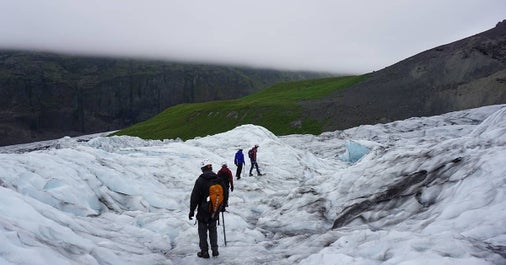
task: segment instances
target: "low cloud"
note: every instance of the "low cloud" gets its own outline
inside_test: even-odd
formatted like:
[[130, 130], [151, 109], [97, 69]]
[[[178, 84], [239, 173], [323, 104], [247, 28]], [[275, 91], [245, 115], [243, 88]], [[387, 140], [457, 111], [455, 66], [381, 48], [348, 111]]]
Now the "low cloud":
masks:
[[152, 0], [143, 2], [130, 0], [95, 0], [79, 1], [57, 0], [46, 1], [30, 0], [0, 2], [0, 48], [33, 49], [68, 53], [138, 57], [197, 62], [233, 64], [294, 70], [308, 70], [353, 73], [363, 73], [380, 69], [422, 51], [466, 37], [494, 27], [496, 23], [504, 19], [502, 11], [506, 10], [506, 0], [470, 1], [443, 0], [411, 1], [396, 0], [386, 1], [338, 1], [324, 0], [320, 1], [284, 0], [272, 1], [260, 0], [247, 2], [227, 0], [203, 1], [172, 1]]

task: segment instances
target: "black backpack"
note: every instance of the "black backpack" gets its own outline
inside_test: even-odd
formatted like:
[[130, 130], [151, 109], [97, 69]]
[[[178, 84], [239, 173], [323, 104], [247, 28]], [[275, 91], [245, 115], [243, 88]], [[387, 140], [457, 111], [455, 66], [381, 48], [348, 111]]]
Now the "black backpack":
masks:
[[248, 155], [251, 160], [253, 157], [253, 149], [251, 149], [248, 151]]

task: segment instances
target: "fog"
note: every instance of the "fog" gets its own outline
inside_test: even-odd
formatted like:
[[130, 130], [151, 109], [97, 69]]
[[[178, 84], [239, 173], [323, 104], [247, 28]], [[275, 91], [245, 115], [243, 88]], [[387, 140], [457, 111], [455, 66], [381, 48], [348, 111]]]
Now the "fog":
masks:
[[288, 0], [268, 1], [264, 0], [248, 1], [217, 0], [213, 1], [179, 1], [89, 0], [83, 1], [53, 0], [49, 1], [31, 0], [0, 0], [0, 49], [30, 49], [76, 54], [140, 57], [168, 60], [211, 63], [221, 63], [284, 69], [360, 73], [378, 70], [422, 51], [476, 34], [491, 28], [505, 18], [506, 0], [437, 0], [415, 1], [394, 0], [386, 1], [359, 1], [329, 0], [314, 1]]

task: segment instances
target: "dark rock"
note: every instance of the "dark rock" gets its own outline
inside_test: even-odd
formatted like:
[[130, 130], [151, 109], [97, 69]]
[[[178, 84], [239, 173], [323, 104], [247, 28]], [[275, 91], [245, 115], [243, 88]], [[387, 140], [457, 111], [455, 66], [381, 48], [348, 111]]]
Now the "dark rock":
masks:
[[324, 99], [304, 102], [303, 106], [313, 117], [323, 123], [325, 131], [350, 128], [360, 125], [382, 123], [414, 117], [436, 115], [449, 112], [489, 105], [506, 103], [506, 35], [506, 21], [498, 23], [495, 28], [459, 41], [432, 49], [421, 53], [378, 71], [369, 74], [369, 79]]
[[167, 108], [182, 103], [191, 103], [242, 97], [274, 83], [326, 76], [321, 74], [302, 72], [291, 72], [223, 66], [201, 65], [126, 59], [96, 58], [58, 55], [38, 52], [0, 51], [0, 145], [22, 143], [122, 129], [138, 122], [146, 120]]

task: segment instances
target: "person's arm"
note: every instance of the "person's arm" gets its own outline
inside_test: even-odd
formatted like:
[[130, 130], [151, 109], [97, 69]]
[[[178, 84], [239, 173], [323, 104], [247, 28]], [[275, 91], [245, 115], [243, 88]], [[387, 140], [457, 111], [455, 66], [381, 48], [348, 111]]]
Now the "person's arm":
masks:
[[198, 182], [198, 178], [195, 182], [195, 184], [190, 197], [190, 206], [189, 219], [191, 220], [195, 213], [195, 211], [199, 203], [200, 198], [200, 194]]

